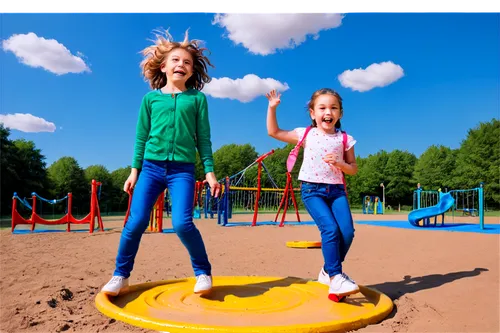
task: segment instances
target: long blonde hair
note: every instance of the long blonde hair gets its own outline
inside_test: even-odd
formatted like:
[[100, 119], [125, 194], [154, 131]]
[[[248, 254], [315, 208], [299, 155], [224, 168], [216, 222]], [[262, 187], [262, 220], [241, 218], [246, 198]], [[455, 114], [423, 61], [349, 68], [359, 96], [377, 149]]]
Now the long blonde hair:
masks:
[[188, 31], [186, 31], [184, 40], [181, 42], [175, 42], [169, 32], [166, 30], [161, 32], [155, 33], [156, 40], [152, 40], [154, 44], [145, 48], [141, 52], [145, 58], [140, 65], [145, 80], [149, 82], [152, 89], [159, 89], [163, 87], [167, 84], [167, 79], [165, 74], [161, 70], [162, 65], [171, 51], [177, 48], [181, 48], [189, 52], [193, 59], [193, 75], [186, 81], [186, 88], [193, 88], [199, 90], [203, 90], [204, 84], [212, 81], [207, 72], [207, 65], [214, 67], [203, 53], [209, 50], [200, 46], [201, 40], [188, 40]]

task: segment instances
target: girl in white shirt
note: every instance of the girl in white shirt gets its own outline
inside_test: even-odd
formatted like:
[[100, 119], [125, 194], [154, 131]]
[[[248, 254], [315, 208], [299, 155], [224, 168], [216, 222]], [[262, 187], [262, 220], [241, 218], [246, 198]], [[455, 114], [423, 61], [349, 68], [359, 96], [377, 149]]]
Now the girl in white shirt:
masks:
[[301, 182], [301, 194], [303, 202], [307, 210], [316, 223], [321, 233], [323, 255], [325, 263], [318, 276], [318, 281], [329, 286], [329, 298], [334, 301], [340, 301], [346, 296], [359, 292], [357, 284], [342, 271], [342, 264], [354, 238], [354, 229], [352, 217], [346, 194], [344, 173], [352, 175], [357, 174], [357, 168], [353, 146], [356, 142], [352, 136], [346, 134], [340, 130], [340, 120], [343, 116], [342, 99], [338, 93], [326, 87], [313, 93], [308, 106], [312, 124], [310, 128], [299, 128], [289, 131], [279, 128], [276, 117], [276, 109], [280, 102], [280, 95], [274, 90], [265, 95], [269, 101], [267, 116], [267, 129], [270, 136], [281, 141], [294, 144], [300, 143], [303, 139], [304, 155], [298, 178]]

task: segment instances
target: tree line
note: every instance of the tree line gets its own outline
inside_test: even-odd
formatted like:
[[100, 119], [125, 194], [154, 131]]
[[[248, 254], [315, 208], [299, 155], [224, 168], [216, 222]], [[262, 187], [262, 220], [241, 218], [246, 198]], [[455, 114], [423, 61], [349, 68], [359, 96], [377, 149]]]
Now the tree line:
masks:
[[[494, 119], [470, 129], [457, 150], [438, 145], [432, 145], [419, 157], [407, 151], [397, 150], [389, 152], [383, 150], [366, 157], [357, 157], [358, 175], [346, 177], [350, 203], [354, 207], [361, 206], [363, 195], [376, 195], [382, 198], [382, 189], [380, 185], [384, 183], [386, 204], [394, 207], [412, 205], [413, 191], [419, 182], [424, 190], [467, 189], [476, 187], [484, 181], [486, 206], [497, 210], [500, 206], [500, 120]], [[29, 198], [33, 191], [48, 199], [62, 198], [72, 191], [74, 206], [84, 214], [88, 213], [90, 202], [90, 186], [92, 178], [101, 182], [100, 205], [102, 214], [127, 211], [128, 195], [121, 189], [130, 172], [130, 165], [110, 172], [104, 165], [95, 164], [83, 169], [75, 158], [68, 156], [62, 157], [47, 167], [43, 153], [33, 142], [22, 139], [9, 140], [10, 130], [0, 123], [1, 165], [1, 188], [0, 209], [2, 217], [10, 214], [13, 193], [17, 192], [19, 196]], [[253, 163], [259, 155], [251, 144], [226, 144], [214, 152], [214, 169], [219, 179], [236, 174]], [[286, 159], [293, 146], [289, 144], [281, 148], [274, 149], [274, 153], [264, 160], [265, 167], [262, 171], [261, 183], [263, 187], [273, 187], [273, 181], [279, 188], [284, 188], [286, 183]], [[245, 172], [238, 186], [255, 187], [257, 183], [257, 168], [255, 164]], [[302, 149], [292, 174], [294, 188], [301, 186], [297, 180], [302, 154]], [[196, 165], [196, 178], [201, 181], [204, 177], [202, 165], [198, 157]]]

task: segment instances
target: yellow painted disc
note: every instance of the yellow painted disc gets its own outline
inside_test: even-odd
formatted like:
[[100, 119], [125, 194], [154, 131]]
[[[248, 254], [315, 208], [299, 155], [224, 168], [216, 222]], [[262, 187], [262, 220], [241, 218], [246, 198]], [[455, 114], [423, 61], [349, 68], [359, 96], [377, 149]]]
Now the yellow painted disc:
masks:
[[207, 332], [238, 333], [260, 332], [273, 333], [317, 333], [357, 329], [382, 320], [392, 311], [393, 305], [391, 299], [375, 290], [360, 286], [360, 292], [339, 303], [328, 300], [328, 286], [315, 281], [290, 277], [237, 277], [214, 277], [213, 288], [210, 294], [202, 296], [193, 293], [195, 278], [190, 278], [146, 283], [131, 286], [128, 293], [113, 298], [98, 292], [95, 301], [97, 309], [107, 316], [139, 327], [172, 333], [183, 332]]
[[286, 243], [286, 246], [292, 248], [321, 248], [322, 244], [322, 242], [320, 241], [290, 241]]

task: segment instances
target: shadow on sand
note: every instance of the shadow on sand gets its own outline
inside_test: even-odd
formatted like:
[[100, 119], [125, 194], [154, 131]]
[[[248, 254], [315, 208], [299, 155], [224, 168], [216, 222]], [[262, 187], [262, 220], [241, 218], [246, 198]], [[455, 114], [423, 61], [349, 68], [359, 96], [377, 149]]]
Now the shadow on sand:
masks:
[[[394, 301], [398, 299], [404, 295], [414, 293], [423, 290], [439, 287], [445, 284], [450, 283], [456, 280], [477, 276], [484, 272], [489, 270], [485, 268], [475, 268], [474, 270], [468, 271], [453, 272], [444, 274], [436, 274], [414, 277], [408, 275], [404, 276], [402, 280], [393, 282], [387, 282], [366, 286], [375, 289], [385, 294]], [[387, 319], [394, 317], [397, 312], [397, 307], [395, 303], [394, 309]]]

